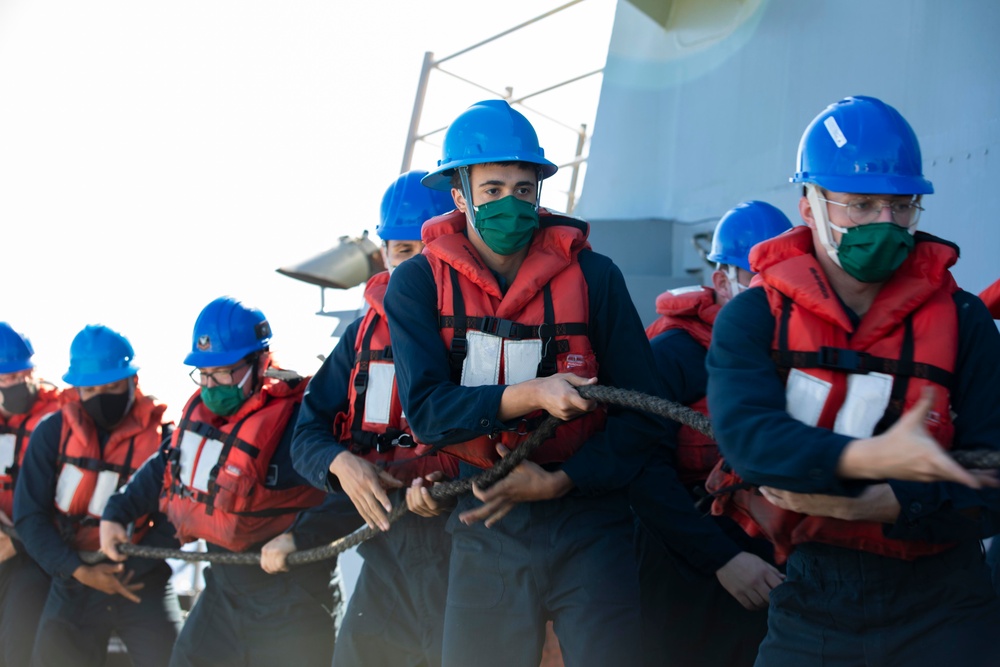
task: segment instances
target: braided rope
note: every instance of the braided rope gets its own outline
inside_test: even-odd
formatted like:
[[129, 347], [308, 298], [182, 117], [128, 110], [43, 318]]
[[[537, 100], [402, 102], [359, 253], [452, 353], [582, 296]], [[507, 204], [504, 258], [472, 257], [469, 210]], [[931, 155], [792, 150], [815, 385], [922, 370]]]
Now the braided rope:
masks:
[[[531, 434], [527, 440], [509, 454], [495, 463], [493, 467], [472, 478], [460, 479], [434, 485], [428, 490], [434, 499], [440, 501], [459, 496], [472, 490], [474, 484], [480, 488], [488, 488], [505, 477], [539, 445], [553, 435], [561, 420], [550, 416]], [[161, 559], [172, 558], [187, 561], [204, 561], [223, 564], [260, 565], [260, 553], [248, 552], [235, 553], [227, 552], [193, 552], [126, 543], [118, 546], [120, 552], [130, 556]], [[328, 545], [290, 553], [285, 562], [291, 566], [317, 562], [331, 558], [379, 534], [381, 530], [364, 526]], [[390, 526], [409, 510], [404, 502], [400, 502], [389, 512], [388, 519]]]
[[[711, 423], [707, 416], [693, 409], [668, 400], [634, 391], [597, 385], [584, 385], [576, 388], [583, 397], [595, 401], [650, 413], [676, 421], [714, 439]], [[430, 495], [438, 502], [457, 497], [472, 490], [474, 485], [482, 489], [488, 488], [505, 477], [543, 442], [552, 436], [562, 420], [549, 416], [523, 443], [478, 476], [436, 484], [429, 488]], [[120, 552], [130, 556], [157, 559], [174, 559], [191, 562], [200, 561], [223, 564], [260, 565], [260, 552], [195, 552], [126, 543], [118, 546]], [[327, 545], [291, 553], [285, 558], [288, 565], [298, 565], [317, 562], [334, 557], [383, 532], [365, 526]], [[971, 469], [1000, 469], [1000, 450], [962, 450], [948, 453], [963, 467]], [[402, 517], [408, 510], [406, 504], [401, 501], [387, 514], [390, 525]], [[17, 538], [14, 528], [0, 524], [0, 531]], [[86, 561], [97, 562], [88, 557]]]

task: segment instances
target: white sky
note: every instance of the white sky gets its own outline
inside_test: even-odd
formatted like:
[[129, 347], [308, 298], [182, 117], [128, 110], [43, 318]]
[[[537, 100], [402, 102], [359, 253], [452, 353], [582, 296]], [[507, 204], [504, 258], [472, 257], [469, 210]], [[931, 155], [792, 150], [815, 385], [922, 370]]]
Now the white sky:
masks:
[[[284, 366], [312, 374], [336, 341], [329, 337], [336, 321], [318, 316], [319, 288], [277, 274], [274, 269], [303, 260], [335, 245], [339, 236], [374, 229], [382, 193], [398, 173], [424, 51], [443, 57], [564, 3], [547, 0], [506, 0], [501, 4], [465, 0], [321, 1], [173, 0], [159, 3], [130, 0], [0, 0], [0, 221], [2, 241], [0, 318], [31, 337], [40, 375], [61, 385], [71, 339], [85, 324], [101, 322], [124, 333], [134, 344], [143, 389], [164, 399], [176, 412], [194, 389], [181, 362], [190, 347], [192, 326], [203, 305], [225, 293], [263, 309], [274, 329], [272, 349]], [[615, 0], [587, 0], [555, 17], [450, 64], [449, 68], [496, 91], [513, 85], [515, 97], [604, 66]], [[444, 126], [471, 103], [492, 95], [433, 73], [421, 130]], [[593, 122], [600, 76], [532, 101], [535, 107], [571, 125]], [[531, 115], [550, 160], [570, 160], [577, 139], [572, 133]], [[565, 175], [548, 182], [542, 203], [565, 209]], [[327, 293], [327, 310], [359, 306], [359, 291]], [[426, 144], [417, 151], [413, 168], [432, 168], [440, 149]]]

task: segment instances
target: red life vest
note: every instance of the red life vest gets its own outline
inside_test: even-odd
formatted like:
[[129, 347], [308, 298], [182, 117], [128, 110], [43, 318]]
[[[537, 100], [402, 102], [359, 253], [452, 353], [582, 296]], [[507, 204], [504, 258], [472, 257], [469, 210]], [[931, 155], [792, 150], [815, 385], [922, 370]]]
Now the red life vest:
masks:
[[415, 478], [441, 470], [448, 478], [458, 475], [457, 461], [454, 457], [417, 442], [407, 424], [398, 395], [389, 329], [383, 304], [390, 273], [386, 271], [375, 275], [367, 283], [364, 296], [370, 307], [363, 319], [355, 341], [355, 363], [350, 377], [348, 412], [337, 414], [334, 425], [334, 434], [340, 441], [350, 443], [351, 452], [385, 469], [407, 485]]
[[712, 327], [721, 307], [716, 303], [715, 292], [712, 288], [701, 286], [692, 286], [667, 291], [659, 295], [656, 300], [656, 312], [661, 316], [645, 329], [647, 338], [651, 340], [667, 330], [678, 328], [684, 329], [700, 344], [707, 349], [711, 341]]
[[38, 423], [42, 418], [59, 409], [59, 398], [62, 391], [55, 386], [44, 383], [39, 385], [38, 393], [34, 402], [26, 414], [13, 414], [8, 419], [0, 415], [0, 508], [8, 517], [13, 518], [13, 496], [19, 470], [21, 466], [30, 437]]
[[[96, 551], [100, 549], [99, 522], [108, 499], [124, 485], [144, 462], [157, 451], [164, 437], [162, 418], [167, 406], [141, 393], [137, 385], [131, 410], [115, 428], [102, 449], [99, 444], [96, 426], [84, 409], [77, 390], [71, 388], [63, 393], [61, 442], [57, 459], [57, 480], [55, 493], [56, 525], [77, 551]], [[146, 517], [136, 519], [132, 541], [138, 543], [148, 529]]]
[[[506, 293], [502, 292], [494, 276], [465, 235], [466, 215], [458, 210], [426, 221], [422, 229], [426, 255], [437, 287], [439, 322], [443, 344], [449, 349], [453, 382], [467, 386], [512, 384], [560, 372], [572, 372], [584, 377], [596, 377], [599, 366], [588, 336], [589, 311], [588, 288], [576, 257], [580, 251], [590, 247], [586, 237], [590, 229], [585, 222], [541, 211], [540, 228], [535, 232], [529, 251]], [[540, 464], [564, 462], [596, 431], [603, 427], [606, 416], [603, 407], [560, 426], [554, 436], [534, 451], [530, 458]], [[520, 444], [545, 415], [540, 411], [524, 417], [516, 431], [506, 431], [446, 447], [448, 452], [473, 465], [486, 469], [499, 459], [494, 446], [497, 439], [511, 450]]]
[[249, 397], [236, 413], [227, 417], [218, 416], [207, 409], [197, 391], [188, 401], [171, 442], [160, 507], [177, 530], [177, 537], [183, 544], [201, 538], [212, 544], [237, 552], [274, 537], [289, 528], [299, 511], [318, 505], [325, 497], [325, 493], [306, 484], [278, 490], [266, 486], [272, 457], [279, 444], [307, 384], [307, 377], [294, 383], [265, 376], [261, 389]]
[[[707, 349], [711, 341], [712, 327], [721, 307], [716, 302], [714, 290], [708, 287], [696, 286], [667, 291], [658, 296], [655, 309], [661, 316], [645, 330], [650, 340], [670, 329], [683, 329], [696, 341]], [[676, 464], [679, 479], [686, 485], [702, 484], [721, 458], [715, 441], [684, 424], [678, 431], [677, 439]], [[688, 407], [708, 416], [707, 397], [703, 396]]]
[[994, 319], [1000, 319], [1000, 278], [980, 293], [979, 297], [986, 305]]
[[[957, 259], [957, 249], [925, 234], [917, 234], [915, 250], [882, 288], [855, 331], [814, 255], [810, 228], [801, 227], [755, 247], [750, 259], [762, 278], [776, 326], [772, 355], [780, 371], [787, 372], [786, 395], [788, 411], [802, 422], [861, 439], [885, 431], [920, 398], [924, 386], [936, 387], [936, 400], [926, 426], [935, 439], [946, 449], [951, 448], [953, 431], [950, 413], [950, 393], [958, 346], [957, 314], [952, 294], [958, 289], [948, 269]], [[883, 523], [806, 516], [772, 506], [754, 488], [717, 496], [712, 513], [732, 516], [751, 536], [764, 536], [774, 544], [776, 556], [781, 563], [799, 543], [818, 542], [909, 560], [946, 550], [953, 545], [897, 540], [883, 536]], [[709, 479], [710, 492], [742, 483], [738, 476], [721, 463]]]

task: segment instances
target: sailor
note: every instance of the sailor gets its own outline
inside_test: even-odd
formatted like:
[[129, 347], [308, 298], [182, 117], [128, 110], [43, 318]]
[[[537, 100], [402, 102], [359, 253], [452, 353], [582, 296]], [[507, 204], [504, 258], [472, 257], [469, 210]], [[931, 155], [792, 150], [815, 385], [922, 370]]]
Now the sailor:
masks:
[[[180, 605], [170, 583], [171, 567], [162, 560], [137, 559], [127, 567], [100, 558], [99, 520], [109, 497], [126, 484], [143, 461], [156, 453], [173, 426], [162, 419], [167, 406], [140, 390], [132, 345], [122, 334], [97, 323], [80, 330], [70, 346], [70, 367], [62, 379], [73, 388], [64, 392], [60, 410], [45, 417], [33, 432], [21, 469], [14, 502], [16, 528], [29, 553], [53, 579], [35, 639], [32, 664], [42, 666], [89, 665], [103, 667], [112, 631], [125, 643], [130, 658], [137, 667], [166, 665], [181, 622]], [[167, 521], [155, 509], [134, 519], [129, 540], [142, 545], [178, 547]]]
[[460, 499], [448, 522], [452, 543], [442, 662], [445, 666], [539, 664], [547, 620], [552, 618], [567, 664], [638, 664], [640, 639], [638, 580], [631, 544], [632, 525], [626, 488], [654, 447], [662, 445], [664, 423], [644, 413], [602, 408], [578, 394], [577, 387], [596, 383], [657, 394], [661, 385], [648, 371], [654, 359], [619, 269], [607, 258], [589, 250], [587, 223], [539, 208], [540, 185], [558, 169], [545, 157], [531, 123], [502, 100], [488, 100], [472, 105], [452, 122], [445, 135], [442, 161], [422, 180], [425, 186], [451, 193], [457, 210], [423, 224], [424, 253], [397, 267], [385, 297], [402, 406], [416, 438], [461, 458], [461, 476], [477, 475], [525, 440], [546, 413], [568, 421], [505, 480]]
[[288, 568], [284, 559], [297, 548], [319, 546], [334, 515], [307, 512], [293, 528], [298, 512], [318, 506], [325, 496], [305, 483], [292, 467], [289, 451], [294, 422], [307, 379], [279, 368], [270, 353], [271, 327], [262, 312], [231, 297], [219, 297], [204, 306], [194, 326], [191, 350], [183, 362], [194, 367], [190, 374], [198, 388], [189, 399], [170, 444], [145, 463], [125, 491], [109, 500], [101, 525], [101, 547], [114, 561], [126, 560], [116, 547], [127, 540], [126, 524], [158, 507], [166, 513], [182, 544], [203, 538], [210, 552], [262, 551], [261, 567], [219, 563], [205, 570], [205, 585], [186, 620], [169, 662], [172, 667], [246, 665], [272, 666], [293, 658], [296, 665], [326, 666], [330, 664], [336, 631], [334, 615], [341, 601], [339, 588], [331, 588], [336, 559]]
[[804, 186], [798, 209], [805, 225], [756, 246], [749, 257], [761, 286], [741, 293], [718, 314], [708, 356], [709, 406], [721, 450], [735, 477], [760, 488], [719, 497], [716, 507], [738, 519], [748, 531], [769, 536], [779, 559], [787, 558], [787, 579], [771, 593], [767, 636], [760, 647], [757, 665], [995, 665], [993, 632], [1000, 622], [1000, 607], [983, 560], [980, 539], [997, 531], [1000, 503], [993, 474], [965, 471], [945, 450], [1000, 448], [1000, 334], [981, 300], [958, 288], [949, 270], [959, 257], [955, 245], [915, 229], [933, 185], [923, 176], [919, 144], [912, 128], [897, 110], [877, 98], [857, 96], [830, 105], [810, 123], [801, 139], [794, 182]]
[[[766, 631], [768, 594], [785, 577], [773, 564], [773, 551], [767, 540], [751, 538], [728, 518], [707, 516], [695, 507], [695, 501], [705, 497], [705, 481], [720, 459], [715, 441], [685, 425], [678, 430], [675, 457], [656, 456], [629, 489], [638, 518], [636, 540], [641, 582], [645, 665], [662, 665], [667, 658], [672, 665], [752, 666]], [[655, 302], [660, 317], [646, 329], [667, 399], [687, 405], [707, 415], [705, 358], [716, 318], [721, 308], [749, 285], [753, 274], [747, 256], [754, 245], [791, 229], [791, 223], [779, 209], [763, 201], [747, 201], [728, 211], [715, 226], [708, 260], [716, 264], [711, 287], [687, 287], [663, 292]]]
[[457, 460], [419, 444], [413, 436], [401, 407], [395, 382], [394, 353], [383, 301], [389, 278], [402, 263], [421, 252], [420, 228], [424, 221], [452, 209], [451, 196], [424, 188], [420, 182], [426, 171], [409, 171], [396, 178], [384, 193], [376, 232], [382, 241], [381, 252], [387, 270], [372, 277], [365, 286], [366, 314], [352, 323], [307, 387], [294, 435], [292, 453], [296, 468], [318, 488], [331, 492], [344, 490], [367, 525], [385, 532], [360, 544], [357, 551], [364, 561], [339, 634], [333, 665], [441, 665], [441, 645], [450, 540], [443, 526], [448, 516], [439, 509], [422, 511], [429, 519], [409, 513], [390, 527], [387, 514], [394, 504], [405, 503], [406, 489], [413, 483], [431, 483], [457, 475]]
[[[13, 527], [13, 498], [18, 476], [31, 435], [41, 419], [48, 414], [59, 409], [60, 389], [36, 376], [32, 359], [34, 351], [28, 338], [16, 331], [7, 322], [0, 322], [0, 521], [7, 527]], [[29, 664], [34, 637], [50, 585], [49, 577], [28, 554], [20, 541], [0, 531], [0, 665], [13, 667]]]

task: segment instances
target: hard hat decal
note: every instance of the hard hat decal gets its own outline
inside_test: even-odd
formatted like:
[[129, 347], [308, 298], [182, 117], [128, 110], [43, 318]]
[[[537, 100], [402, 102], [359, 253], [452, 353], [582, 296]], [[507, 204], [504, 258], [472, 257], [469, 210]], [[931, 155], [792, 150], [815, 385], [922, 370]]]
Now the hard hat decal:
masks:
[[211, 338], [207, 335], [203, 335], [198, 338], [197, 345], [198, 350], [202, 351], [206, 351], [211, 349]]
[[848, 142], [836, 120], [833, 116], [831, 116], [825, 119], [824, 124], [828, 132], [838, 148], [842, 147]]

